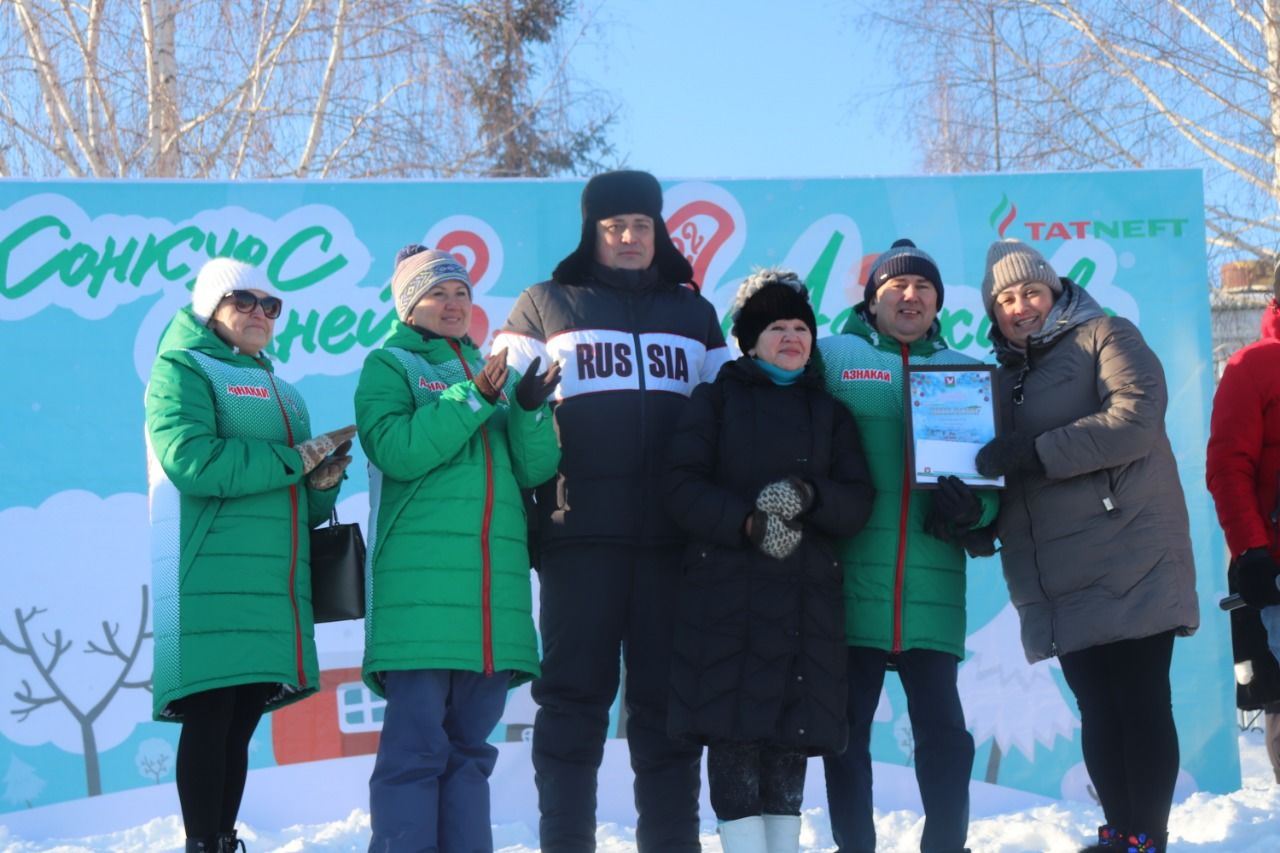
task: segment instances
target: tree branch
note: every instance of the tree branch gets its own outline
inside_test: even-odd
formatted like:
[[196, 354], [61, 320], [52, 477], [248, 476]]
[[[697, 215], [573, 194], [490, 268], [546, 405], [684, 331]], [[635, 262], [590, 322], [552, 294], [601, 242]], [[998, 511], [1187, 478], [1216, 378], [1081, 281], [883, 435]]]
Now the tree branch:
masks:
[[[119, 656], [125, 664], [115, 682], [95, 705], [86, 712], [86, 719], [92, 722], [106, 709], [120, 688], [137, 687], [141, 684], [150, 684], [150, 679], [144, 682], [134, 682], [129, 680], [128, 676], [139, 655], [142, 643], [153, 635], [146, 628], [149, 615], [149, 587], [145, 583], [141, 587], [141, 602], [138, 626], [131, 648], [127, 654], [121, 652]], [[115, 642], [113, 634], [108, 633], [108, 639], [113, 648], [119, 648]], [[106, 633], [107, 625], [104, 620], [103, 627]]]
[[14, 698], [28, 707], [23, 708], [11, 709], [10, 713], [18, 717], [18, 722], [24, 722], [31, 713], [39, 708], [59, 701], [57, 696], [35, 697], [28, 681], [24, 678], [21, 682], [22, 689], [14, 692]]
[[339, 0], [332, 31], [331, 48], [317, 96], [307, 140], [295, 171], [297, 177], [303, 177], [310, 171], [313, 157], [324, 129], [330, 95], [338, 66], [342, 62], [344, 33], [346, 22], [347, 0]]

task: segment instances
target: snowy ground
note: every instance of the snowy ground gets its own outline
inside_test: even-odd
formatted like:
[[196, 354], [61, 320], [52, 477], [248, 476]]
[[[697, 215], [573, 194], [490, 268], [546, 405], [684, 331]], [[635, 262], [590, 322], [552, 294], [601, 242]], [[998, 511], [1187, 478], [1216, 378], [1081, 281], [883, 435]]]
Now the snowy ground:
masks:
[[[361, 800], [372, 757], [364, 756], [255, 772], [247, 792], [240, 833], [253, 853], [291, 853], [295, 851], [362, 851], [368, 848], [369, 820], [366, 809], [348, 807]], [[0, 853], [82, 853], [86, 851], [141, 853], [182, 850], [183, 834], [172, 784], [0, 816]], [[1280, 785], [1275, 785], [1258, 730], [1239, 736], [1244, 788], [1228, 795], [1193, 794], [1175, 806], [1171, 820], [1172, 851], [1275, 853], [1280, 850]], [[1074, 853], [1102, 819], [1099, 808], [1090, 804], [1051, 800], [975, 781], [969, 842], [974, 853]], [[918, 851], [922, 823], [910, 769], [876, 764], [876, 777], [877, 823], [881, 852]], [[501, 853], [536, 853], [536, 809], [529, 780], [501, 774], [502, 760], [494, 780], [494, 841]], [[602, 786], [598, 848], [601, 853], [627, 853], [635, 850], [632, 809], [626, 801], [629, 783]], [[834, 850], [823, 802], [820, 765], [810, 765], [801, 840], [804, 852]], [[616, 747], [608, 752], [601, 778], [626, 778], [626, 756]], [[704, 790], [704, 851], [717, 853], [722, 849], [713, 831]], [[281, 814], [304, 822], [284, 827]], [[527, 746], [513, 743], [503, 749], [519, 750]], [[146, 821], [138, 816], [166, 814]]]

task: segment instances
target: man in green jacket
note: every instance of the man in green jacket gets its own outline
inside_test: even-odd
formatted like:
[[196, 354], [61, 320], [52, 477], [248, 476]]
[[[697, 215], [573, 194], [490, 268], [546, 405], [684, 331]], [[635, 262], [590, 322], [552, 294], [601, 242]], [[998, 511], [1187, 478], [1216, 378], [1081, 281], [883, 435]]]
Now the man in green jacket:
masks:
[[912, 490], [906, 462], [906, 423], [903, 412], [903, 383], [907, 365], [971, 364], [976, 360], [947, 348], [936, 320], [943, 301], [943, 284], [934, 260], [908, 240], [899, 240], [872, 264], [863, 299], [841, 334], [819, 341], [827, 389], [853, 412], [861, 429], [877, 497], [870, 520], [858, 535], [840, 543], [839, 555], [844, 571], [848, 665], [850, 743], [845, 753], [824, 759], [833, 836], [841, 853], [875, 851], [870, 745], [871, 725], [887, 668], [896, 668], [906, 693], [915, 746], [914, 759], [926, 819], [921, 851], [965, 851], [969, 807], [968, 786], [975, 746], [966, 726], [956, 685], [957, 667], [965, 652], [965, 553], [958, 541], [969, 531], [993, 522], [998, 504], [992, 492], [976, 493], [955, 477], [943, 478], [937, 490]]

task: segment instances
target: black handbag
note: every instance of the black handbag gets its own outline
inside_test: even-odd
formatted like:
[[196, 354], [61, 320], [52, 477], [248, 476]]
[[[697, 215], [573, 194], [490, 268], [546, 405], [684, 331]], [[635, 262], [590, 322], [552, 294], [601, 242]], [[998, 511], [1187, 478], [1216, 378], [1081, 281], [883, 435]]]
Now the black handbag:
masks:
[[315, 528], [310, 531], [312, 603], [315, 623], [362, 619], [365, 615], [365, 544], [359, 524], [339, 524], [335, 509], [328, 526]]

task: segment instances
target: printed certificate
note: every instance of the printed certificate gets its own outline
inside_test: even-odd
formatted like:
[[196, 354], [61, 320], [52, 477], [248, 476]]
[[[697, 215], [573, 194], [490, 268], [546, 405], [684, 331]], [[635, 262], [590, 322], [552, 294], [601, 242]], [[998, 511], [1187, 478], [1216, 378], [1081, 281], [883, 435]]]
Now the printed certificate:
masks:
[[985, 478], [977, 473], [975, 459], [978, 451], [996, 436], [998, 422], [995, 389], [995, 367], [988, 365], [908, 366], [905, 405], [910, 443], [910, 467], [913, 487], [935, 487], [940, 476], [957, 476], [972, 487], [1003, 488], [1005, 478]]

